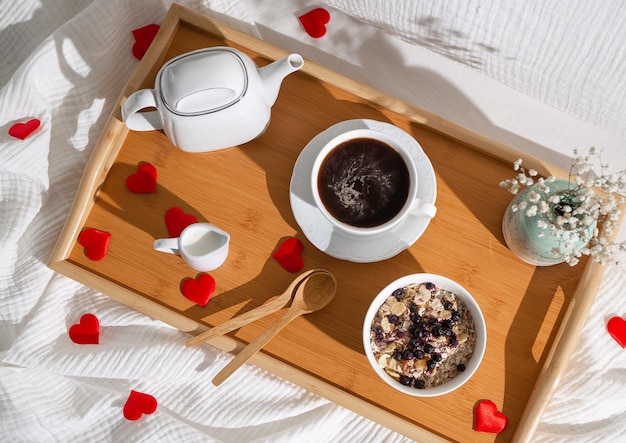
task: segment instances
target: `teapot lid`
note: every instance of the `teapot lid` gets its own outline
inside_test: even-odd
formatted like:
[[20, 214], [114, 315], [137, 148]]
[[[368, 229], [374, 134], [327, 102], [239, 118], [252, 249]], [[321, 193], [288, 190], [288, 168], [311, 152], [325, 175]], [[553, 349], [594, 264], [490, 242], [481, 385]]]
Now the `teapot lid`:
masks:
[[240, 57], [233, 51], [226, 48], [208, 48], [184, 54], [171, 60], [162, 68], [158, 80], [162, 101], [172, 112], [183, 115], [193, 115], [214, 112], [230, 106], [240, 100], [246, 91], [248, 81], [246, 67]]

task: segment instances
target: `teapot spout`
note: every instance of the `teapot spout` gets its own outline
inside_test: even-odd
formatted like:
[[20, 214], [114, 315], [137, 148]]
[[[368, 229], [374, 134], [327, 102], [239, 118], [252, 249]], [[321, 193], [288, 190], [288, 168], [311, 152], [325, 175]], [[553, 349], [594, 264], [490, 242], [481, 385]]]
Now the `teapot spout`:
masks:
[[301, 69], [304, 64], [304, 60], [302, 56], [298, 54], [291, 54], [259, 69], [259, 74], [264, 91], [264, 95], [267, 103], [271, 106], [275, 103], [283, 80], [286, 76]]

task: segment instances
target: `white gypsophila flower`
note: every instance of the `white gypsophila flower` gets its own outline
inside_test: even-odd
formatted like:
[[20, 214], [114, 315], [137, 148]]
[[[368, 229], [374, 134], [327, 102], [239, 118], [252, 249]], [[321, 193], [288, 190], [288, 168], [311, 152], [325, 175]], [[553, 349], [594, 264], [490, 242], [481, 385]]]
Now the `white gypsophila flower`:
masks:
[[541, 198], [541, 194], [532, 190], [531, 190], [528, 195], [528, 199], [533, 203], [537, 203], [539, 202]]
[[538, 208], [537, 205], [532, 205], [526, 209], [526, 216], [528, 217], [532, 217], [536, 216], [538, 212]]
[[523, 173], [519, 173], [517, 177], [517, 181], [522, 185], [529, 186], [533, 184], [533, 180], [522, 172]]
[[588, 214], [585, 214], [582, 219], [582, 224], [587, 227], [592, 225], [594, 223], [595, 219], [596, 218]]
[[552, 204], [556, 205], [560, 203], [561, 197], [557, 194], [552, 194], [547, 197], [547, 202]]
[[610, 193], [619, 192], [619, 187], [617, 183], [609, 183], [603, 187], [604, 191]]
[[546, 185], [545, 181], [541, 181], [541, 182], [538, 181], [534, 187], [536, 191], [543, 195], [547, 195], [549, 192], [550, 188]]

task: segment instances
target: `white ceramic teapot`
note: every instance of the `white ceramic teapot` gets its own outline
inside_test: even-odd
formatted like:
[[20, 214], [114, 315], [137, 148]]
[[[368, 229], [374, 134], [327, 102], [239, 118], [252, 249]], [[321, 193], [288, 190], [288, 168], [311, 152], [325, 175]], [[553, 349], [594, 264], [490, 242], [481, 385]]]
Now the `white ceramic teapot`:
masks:
[[[129, 130], [145, 131], [162, 129], [171, 142], [185, 152], [206, 152], [243, 144], [261, 135], [269, 124], [271, 109], [277, 98], [282, 81], [288, 75], [302, 68], [304, 61], [299, 54], [291, 54], [259, 69], [250, 57], [235, 48], [218, 46], [185, 53], [170, 60], [163, 65], [156, 76], [154, 89], [142, 89], [131, 94], [122, 106], [122, 117]], [[156, 108], [156, 111], [138, 112], [146, 108]]]

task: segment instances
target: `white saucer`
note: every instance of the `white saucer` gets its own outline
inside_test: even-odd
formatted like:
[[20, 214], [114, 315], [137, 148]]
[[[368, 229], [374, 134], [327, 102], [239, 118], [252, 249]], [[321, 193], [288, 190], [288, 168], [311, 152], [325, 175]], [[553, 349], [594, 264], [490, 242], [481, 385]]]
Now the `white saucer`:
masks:
[[293, 213], [298, 224], [309, 241], [320, 250], [333, 257], [359, 263], [367, 263], [381, 261], [392, 257], [410, 247], [423, 233], [430, 222], [430, 218], [411, 215], [387, 233], [369, 236], [356, 236], [335, 229], [315, 205], [312, 193], [310, 176], [315, 157], [326, 143], [343, 132], [355, 129], [367, 128], [376, 130], [395, 138], [408, 148], [415, 161], [419, 176], [418, 197], [427, 202], [434, 204], [436, 199], [436, 178], [431, 162], [415, 139], [401, 129], [391, 124], [367, 119], [358, 119], [340, 122], [330, 127], [313, 138], [304, 148], [296, 161], [290, 184], [290, 201]]

